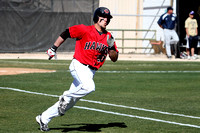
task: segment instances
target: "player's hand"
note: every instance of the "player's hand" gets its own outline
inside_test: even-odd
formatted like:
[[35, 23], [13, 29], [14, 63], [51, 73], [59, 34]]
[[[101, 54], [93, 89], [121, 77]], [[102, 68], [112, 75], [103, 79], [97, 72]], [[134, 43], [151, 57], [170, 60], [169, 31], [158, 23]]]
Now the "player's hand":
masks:
[[49, 48], [46, 52], [49, 57], [49, 60], [52, 60], [50, 59], [54, 57], [55, 55], [56, 57], [56, 50], [52, 48]]
[[115, 41], [114, 37], [112, 35], [112, 33], [110, 38], [108, 34], [107, 37], [107, 42], [110, 48], [114, 45], [114, 41]]

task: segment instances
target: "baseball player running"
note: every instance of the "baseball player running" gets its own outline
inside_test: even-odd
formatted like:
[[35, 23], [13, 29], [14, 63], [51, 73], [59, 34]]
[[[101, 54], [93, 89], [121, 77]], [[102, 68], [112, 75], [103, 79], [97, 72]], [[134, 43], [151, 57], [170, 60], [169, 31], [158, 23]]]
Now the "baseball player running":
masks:
[[167, 10], [167, 12], [162, 15], [161, 16], [158, 21], [159, 22], [157, 22], [159, 26], [163, 29], [164, 29], [164, 34], [165, 44], [167, 56], [170, 60], [172, 58], [171, 53], [171, 49], [170, 44], [175, 44], [175, 48], [176, 50], [176, 46], [179, 40], [179, 38], [175, 30], [174, 30], [177, 19], [175, 14], [173, 13], [173, 9], [172, 7], [168, 7]]
[[118, 50], [113, 37], [107, 30], [106, 32], [106, 27], [109, 23], [112, 17], [109, 9], [104, 7], [100, 7], [95, 10], [93, 18], [94, 25], [88, 26], [83, 25], [83, 24], [70, 27], [63, 32], [57, 39], [54, 44], [51, 48], [47, 50], [47, 55], [48, 53], [50, 59], [56, 55], [56, 51], [59, 46], [68, 38], [76, 38], [75, 52], [71, 63], [69, 67], [71, 74], [74, 79], [71, 85], [69, 90], [64, 92], [59, 98], [59, 100], [54, 105], [50, 107], [45, 111], [36, 117], [36, 121], [40, 126], [40, 131], [49, 131], [48, 124], [52, 118], [59, 116], [64, 116], [65, 112], [74, 106], [79, 99], [87, 95], [95, 90], [95, 84], [93, 80], [96, 71], [104, 64], [107, 55], [108, 53], [110, 58], [114, 63], [118, 58]]

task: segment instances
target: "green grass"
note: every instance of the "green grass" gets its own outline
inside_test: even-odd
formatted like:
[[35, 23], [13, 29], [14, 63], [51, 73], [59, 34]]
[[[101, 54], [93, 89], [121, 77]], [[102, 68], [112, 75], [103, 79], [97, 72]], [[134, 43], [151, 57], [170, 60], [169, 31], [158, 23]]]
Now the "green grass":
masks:
[[[115, 63], [106, 60], [106, 64], [98, 71], [125, 71], [127, 72], [115, 73], [103, 73], [97, 72], [94, 78], [96, 87], [96, 91], [83, 98], [85, 99], [121, 105], [149, 109], [154, 110], [200, 117], [200, 108], [199, 104], [200, 98], [199, 96], [200, 92], [200, 73], [191, 72], [189, 73], [178, 72], [168, 73], [135, 73], [132, 71], [200, 71], [200, 62], [159, 62], [137, 61], [119, 61]], [[148, 132], [159, 133], [177, 132], [186, 133], [196, 133], [200, 131], [198, 128], [177, 125], [141, 119], [115, 115], [75, 108], [73, 108], [67, 112], [65, 116], [53, 119], [49, 124], [52, 133], [63, 132], [94, 132], [117, 133], [150, 133]], [[68, 89], [73, 80], [70, 74], [67, 70], [71, 61], [57, 60], [48, 61], [46, 60], [20, 60], [0, 60], [0, 67], [29, 68], [37, 68], [55, 70], [57, 71], [54, 73], [43, 73], [25, 74], [4, 76], [0, 76], [0, 87], [10, 87], [30, 91], [57, 95], [61, 95], [64, 91]], [[40, 132], [38, 129], [38, 125], [35, 120], [35, 116], [39, 114], [55, 103], [59, 98], [26, 93], [0, 89], [0, 108], [0, 133], [13, 132], [11, 133], [20, 132], [35, 133]], [[179, 116], [168, 115], [124, 108], [79, 101], [75, 106], [81, 106], [126, 114], [152, 118], [175, 122], [200, 126], [200, 119], [190, 118]]]

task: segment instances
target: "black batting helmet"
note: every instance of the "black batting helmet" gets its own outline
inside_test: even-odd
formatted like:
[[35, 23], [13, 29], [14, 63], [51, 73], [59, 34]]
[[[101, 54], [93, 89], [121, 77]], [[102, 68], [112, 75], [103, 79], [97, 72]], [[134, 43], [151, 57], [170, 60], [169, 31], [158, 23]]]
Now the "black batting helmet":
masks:
[[94, 13], [93, 18], [94, 23], [97, 23], [99, 19], [99, 17], [104, 17], [108, 18], [108, 23], [109, 25], [110, 20], [112, 17], [112, 16], [109, 9], [105, 7], [100, 7], [96, 9]]

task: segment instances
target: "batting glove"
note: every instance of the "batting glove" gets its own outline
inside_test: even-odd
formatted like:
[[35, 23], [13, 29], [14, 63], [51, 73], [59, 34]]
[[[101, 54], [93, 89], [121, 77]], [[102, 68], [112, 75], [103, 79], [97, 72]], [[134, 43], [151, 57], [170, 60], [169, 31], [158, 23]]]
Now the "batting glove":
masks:
[[46, 52], [49, 57], [49, 60], [51, 60], [55, 55], [56, 57], [56, 53], [57, 47], [53, 45], [52, 47], [47, 50], [47, 52]]
[[114, 45], [114, 41], [115, 41], [114, 37], [112, 35], [112, 33], [110, 39], [108, 34], [107, 37], [107, 42], [110, 48]]

